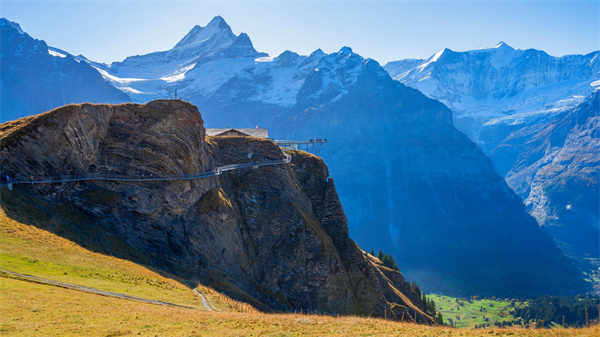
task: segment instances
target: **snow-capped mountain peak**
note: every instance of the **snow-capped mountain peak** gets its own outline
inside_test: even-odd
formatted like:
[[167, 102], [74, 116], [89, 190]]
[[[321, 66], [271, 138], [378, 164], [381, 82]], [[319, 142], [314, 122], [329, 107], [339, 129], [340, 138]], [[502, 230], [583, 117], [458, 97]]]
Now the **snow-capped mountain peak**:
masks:
[[231, 43], [236, 37], [231, 30], [230, 26], [225, 21], [222, 17], [216, 16], [204, 27], [197, 25], [192, 28], [175, 46], [174, 49], [181, 48], [187, 48], [202, 44], [208, 41], [217, 39], [223, 42], [227, 42]]
[[[88, 62], [93, 65], [103, 69], [106, 74], [105, 78], [113, 83], [122, 83], [118, 79], [138, 79], [137, 83], [140, 88], [135, 88], [138, 94], [151, 95], [144, 98], [154, 97], [157, 90], [161, 92], [171, 90], [170, 87], [165, 87], [163, 82], [171, 83], [180, 81], [186, 78], [185, 72], [192, 71], [195, 67], [219, 59], [248, 58], [252, 60], [266, 55], [255, 50], [247, 34], [241, 33], [236, 36], [222, 17], [216, 16], [205, 27], [196, 25], [170, 50], [129, 57], [121, 62], [113, 62], [109, 67], [104, 67], [94, 62]], [[121, 88], [131, 93], [131, 88]], [[164, 93], [160, 93], [159, 97], [164, 97]]]
[[[507, 115], [518, 116], [517, 111], [538, 116], [545, 113], [555, 113], [558, 108], [562, 109], [566, 98], [575, 103], [581, 101], [573, 100], [575, 96], [584, 97], [591, 92], [590, 83], [599, 79], [599, 67], [594, 62], [595, 53], [584, 55], [571, 55], [560, 57], [553, 57], [543, 51], [532, 49], [522, 50], [513, 48], [505, 42], [501, 41], [492, 48], [480, 49], [459, 52], [445, 49], [422, 61], [416, 60], [405, 60], [388, 63], [385, 68], [393, 78], [407, 85], [418, 89], [430, 97], [441, 101], [454, 110], [458, 128], [463, 127], [461, 119], [467, 117], [472, 128], [471, 118], [476, 118], [479, 124], [498, 117], [513, 121]], [[474, 134], [463, 129], [476, 140], [478, 131]]]
[[499, 41], [494, 48], [497, 49], [515, 49], [513, 48], [505, 42], [503, 41]]

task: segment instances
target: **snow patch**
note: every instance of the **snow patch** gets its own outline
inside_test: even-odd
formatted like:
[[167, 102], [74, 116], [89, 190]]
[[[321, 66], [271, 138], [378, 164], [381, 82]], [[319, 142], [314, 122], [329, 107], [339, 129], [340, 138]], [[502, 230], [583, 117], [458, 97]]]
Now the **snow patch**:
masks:
[[181, 68], [176, 71], [171, 75], [159, 78], [162, 80], [169, 83], [179, 81], [184, 79], [187, 72], [195, 67], [196, 63], [194, 63], [187, 66], [185, 66]]
[[265, 57], [260, 57], [255, 59], [255, 62], [261, 62], [259, 63], [266, 62], [273, 62], [274, 58], [275, 57], [269, 56], [263, 56]]
[[136, 78], [122, 78], [112, 75], [106, 71], [98, 67], [93, 66], [103, 77], [111, 81], [116, 82], [122, 84], [128, 84], [134, 82], [143, 81], [146, 79]]
[[430, 64], [438, 61], [439, 59], [444, 53], [447, 49], [445, 47], [444, 49], [439, 51], [436, 53], [426, 62], [422, 64], [417, 67], [421, 73], [429, 64]]
[[142, 92], [133, 88], [129, 87], [120, 87], [119, 89], [123, 91], [135, 94], [144, 94], [144, 92]]
[[55, 57], [66, 58], [66, 55], [63, 54], [53, 50], [49, 49], [48, 50], [48, 54], [53, 56]]
[[254, 64], [254, 58], [229, 58], [211, 61], [199, 65], [195, 67], [190, 71], [186, 73], [186, 81], [189, 80], [189, 84], [180, 90], [181, 95], [191, 94], [195, 95], [199, 94], [204, 95], [212, 94], [229, 80], [246, 68]]

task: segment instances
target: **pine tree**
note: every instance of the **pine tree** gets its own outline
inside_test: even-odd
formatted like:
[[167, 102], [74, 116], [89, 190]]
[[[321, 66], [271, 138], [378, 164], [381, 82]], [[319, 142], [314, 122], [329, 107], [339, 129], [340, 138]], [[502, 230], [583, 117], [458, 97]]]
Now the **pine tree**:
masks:
[[435, 316], [435, 320], [437, 324], [441, 325], [445, 324], [443, 322], [443, 317], [441, 313], [442, 312], [437, 312], [437, 315]]

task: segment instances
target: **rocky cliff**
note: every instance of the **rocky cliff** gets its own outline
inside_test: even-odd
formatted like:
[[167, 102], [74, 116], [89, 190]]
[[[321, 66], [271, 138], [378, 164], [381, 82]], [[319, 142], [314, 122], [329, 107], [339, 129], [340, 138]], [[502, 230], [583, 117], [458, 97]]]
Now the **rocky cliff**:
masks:
[[[323, 312], [327, 313], [387, 316], [391, 318], [431, 322], [430, 316], [422, 311], [423, 306], [417, 289], [409, 285], [399, 272], [382, 266], [378, 260], [363, 251], [349, 238], [346, 218], [327, 167], [320, 158], [295, 150], [290, 164], [232, 171], [217, 177], [188, 181], [131, 183], [101, 181], [57, 184], [16, 185], [13, 191], [3, 190], [1, 205], [10, 216], [62, 235], [90, 248], [140, 262], [193, 283], [202, 282], [265, 310]], [[271, 141], [253, 138], [205, 138], [202, 116], [195, 107], [185, 102], [160, 100], [143, 105], [70, 105], [39, 115], [0, 125], [0, 163], [3, 175], [9, 175], [15, 179], [27, 179], [63, 175], [146, 176], [190, 174], [209, 170], [218, 165], [283, 158], [281, 150]]]

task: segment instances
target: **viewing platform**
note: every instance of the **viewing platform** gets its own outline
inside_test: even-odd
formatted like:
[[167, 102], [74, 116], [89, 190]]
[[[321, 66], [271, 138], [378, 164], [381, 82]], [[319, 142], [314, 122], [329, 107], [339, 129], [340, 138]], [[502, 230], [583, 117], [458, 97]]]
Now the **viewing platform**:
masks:
[[327, 143], [327, 139], [320, 139], [320, 138], [305, 140], [276, 140], [269, 137], [268, 129], [255, 127], [257, 128], [206, 128], [206, 136], [218, 137], [235, 136], [242, 136], [264, 138], [273, 140], [281, 149], [302, 150], [318, 154], [322, 145]]

